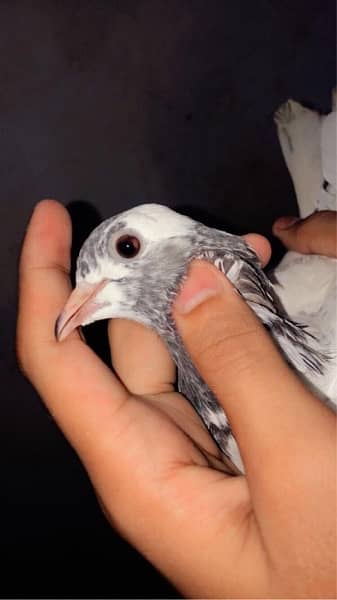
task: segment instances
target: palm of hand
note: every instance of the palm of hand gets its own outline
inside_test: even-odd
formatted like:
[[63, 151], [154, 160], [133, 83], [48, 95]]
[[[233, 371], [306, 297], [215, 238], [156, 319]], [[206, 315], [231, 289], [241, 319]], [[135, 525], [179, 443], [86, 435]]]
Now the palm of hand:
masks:
[[[121, 320], [109, 322], [109, 338], [114, 368], [128, 392], [107, 427], [104, 448], [105, 455], [90, 464], [90, 472], [103, 509], [107, 517], [122, 534], [153, 560], [153, 548], [146, 545], [148, 521], [154, 522], [153, 513], [157, 511], [158, 529], [163, 540], [169, 540], [172, 535], [186, 536], [186, 545], [198, 548], [199, 567], [204, 570], [207, 562], [208, 549], [213, 537], [227, 531], [223, 541], [223, 551], [234, 583], [239, 576], [242, 565], [247, 561], [252, 566], [252, 545], [255, 553], [254, 577], [263, 572], [260, 542], [245, 477], [233, 478], [225, 476], [221, 454], [194, 410], [182, 395], [173, 391], [175, 369], [163, 343], [156, 334], [135, 323]], [[164, 552], [155, 557], [157, 565], [167, 560]], [[219, 556], [219, 565], [215, 564], [211, 568], [223, 568], [223, 556]], [[118, 493], [110, 489], [108, 482], [113, 482], [113, 488], [119, 487]], [[195, 563], [194, 551], [190, 547], [191, 559]], [[177, 572], [170, 574], [174, 582], [177, 578]], [[172, 520], [177, 526], [172, 533]], [[139, 357], [139, 347], [143, 351]]]
[[[193, 570], [205, 571], [204, 579], [208, 586], [210, 564], [207, 558], [212, 541], [222, 535], [222, 552], [211, 568], [222, 572], [224, 555], [230, 576], [226, 575], [228, 586], [232, 578], [233, 586], [239, 578], [243, 564], [252, 569], [254, 579], [264, 576], [263, 550], [251, 505], [247, 483], [244, 477], [232, 478], [224, 475], [221, 454], [198, 416], [185, 398], [173, 390], [175, 370], [163, 342], [152, 332], [135, 323], [120, 320], [109, 322], [109, 336], [112, 356], [119, 379], [109, 372], [109, 409], [100, 422], [99, 438], [95, 437], [94, 444], [86, 453], [86, 441], [80, 452], [95, 488], [101, 506], [107, 518], [121, 534], [158, 565], [162, 562], [167, 574], [167, 558], [164, 545], [153, 544], [153, 539], [148, 534], [148, 526], [156, 527], [161, 540], [171, 546], [173, 535], [189, 552]], [[168, 574], [174, 582], [182, 580], [189, 590], [193, 589], [193, 582], [186, 579], [186, 563], [184, 559], [181, 575], [174, 562], [174, 572]], [[87, 373], [95, 371], [97, 357], [90, 351], [82, 366]], [[92, 414], [96, 413], [101, 401], [105, 403], [105, 391], [101, 398], [95, 394], [92, 404]], [[77, 332], [70, 343], [84, 345]], [[100, 384], [95, 375], [89, 383], [94, 388]], [[147, 359], [152, 367], [147, 370]], [[142, 347], [141, 358], [138, 350]], [[248, 580], [247, 589], [252, 585]]]

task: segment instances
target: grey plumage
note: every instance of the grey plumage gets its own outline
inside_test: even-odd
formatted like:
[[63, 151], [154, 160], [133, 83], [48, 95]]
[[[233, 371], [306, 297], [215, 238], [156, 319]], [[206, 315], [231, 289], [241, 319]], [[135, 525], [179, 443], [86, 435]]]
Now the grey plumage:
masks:
[[[171, 313], [172, 304], [186, 274], [190, 262], [197, 257], [211, 262], [230, 279], [238, 291], [269, 331], [275, 342], [290, 365], [303, 376], [308, 372], [323, 373], [326, 357], [315, 346], [315, 339], [306, 327], [291, 320], [283, 309], [272, 284], [263, 271], [255, 253], [242, 238], [198, 223], [161, 205], [142, 205], [106, 220], [95, 229], [84, 244], [78, 257], [76, 283], [82, 286], [84, 281], [94, 285], [104, 278], [110, 283], [97, 295], [98, 307], [90, 316], [83, 319], [80, 324], [86, 324], [102, 318], [125, 317], [139, 322], [154, 329], [166, 343], [177, 366], [178, 388], [188, 399], [197, 411], [224, 454], [238, 468], [242, 470], [240, 456], [227, 419], [220, 405], [192, 363], [177, 332]], [[116, 240], [126, 233], [139, 237], [141, 244], [141, 252], [133, 258], [121, 258], [116, 251]]]

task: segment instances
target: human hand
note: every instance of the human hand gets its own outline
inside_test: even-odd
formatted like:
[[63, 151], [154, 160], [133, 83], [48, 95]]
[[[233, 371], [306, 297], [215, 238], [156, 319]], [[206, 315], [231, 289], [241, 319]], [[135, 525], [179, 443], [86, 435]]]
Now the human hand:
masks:
[[[56, 202], [45, 202], [37, 207], [27, 233], [20, 264], [20, 295], [17, 342], [18, 356], [23, 368], [79, 455], [113, 525], [188, 596], [285, 597], [330, 596], [333, 590], [334, 564], [333, 500], [335, 489], [334, 419], [332, 414], [308, 392], [286, 366], [262, 327], [225, 278], [209, 265], [196, 263], [188, 282], [193, 285], [193, 277], [208, 283], [214, 278], [219, 293], [187, 315], [175, 310], [176, 321], [186, 345], [204, 378], [214, 390], [230, 418], [245, 462], [247, 477], [229, 478], [215, 467], [221, 467], [217, 449], [189, 404], [173, 390], [174, 372], [171, 362], [162, 356], [160, 343], [153, 333], [134, 330], [134, 341], [127, 348], [126, 360], [120, 359], [118, 369], [122, 384], [74, 332], [61, 345], [54, 340], [54, 322], [70, 292], [69, 271], [70, 224], [66, 211]], [[118, 339], [123, 340], [123, 322], [110, 329], [114, 362], [118, 361]], [[162, 361], [156, 370], [143, 377], [144, 355]], [[124, 366], [134, 364], [133, 374]]]
[[282, 217], [275, 222], [273, 226], [273, 234], [280, 239], [287, 249], [296, 251], [302, 254], [318, 254], [333, 258], [337, 258], [337, 212], [325, 210], [327, 211], [314, 212], [305, 219], [298, 219], [295, 217]]

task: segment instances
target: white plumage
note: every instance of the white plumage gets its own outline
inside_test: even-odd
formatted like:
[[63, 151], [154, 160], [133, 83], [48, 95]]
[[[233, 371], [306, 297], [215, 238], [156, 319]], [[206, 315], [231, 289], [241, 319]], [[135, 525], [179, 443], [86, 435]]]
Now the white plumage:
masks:
[[[325, 210], [336, 210], [336, 91], [332, 97], [332, 110], [326, 117], [291, 100], [282, 105], [275, 115], [278, 133], [283, 155], [294, 185], [299, 209], [300, 217], [304, 218], [316, 211]], [[277, 281], [276, 290], [289, 315], [295, 320], [307, 323], [318, 333], [320, 347], [325, 349], [331, 354], [332, 359], [317, 387], [317, 380], [309, 375], [318, 390], [326, 396], [335, 404], [337, 400], [337, 347], [336, 338], [337, 330], [336, 285], [337, 261], [333, 258], [311, 255], [304, 255], [288, 251], [274, 272]]]

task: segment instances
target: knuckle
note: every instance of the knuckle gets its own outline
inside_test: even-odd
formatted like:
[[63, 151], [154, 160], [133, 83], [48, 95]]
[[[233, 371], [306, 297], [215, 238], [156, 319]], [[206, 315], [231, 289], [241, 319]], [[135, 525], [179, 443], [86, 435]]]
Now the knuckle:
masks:
[[298, 247], [302, 248], [302, 251], [308, 251], [308, 244], [310, 243], [311, 233], [310, 223], [302, 222], [294, 231], [294, 239]]
[[308, 225], [305, 221], [295, 225], [288, 233], [288, 248], [306, 255], [310, 250], [310, 233], [308, 230]]
[[208, 375], [219, 374], [224, 371], [229, 371], [241, 374], [254, 371], [256, 365], [258, 346], [258, 331], [256, 327], [243, 324], [241, 327], [222, 324], [219, 328], [219, 322], [214, 322], [213, 326], [209, 326], [201, 332], [199, 341], [195, 346], [194, 360], [200, 368], [207, 368]]

